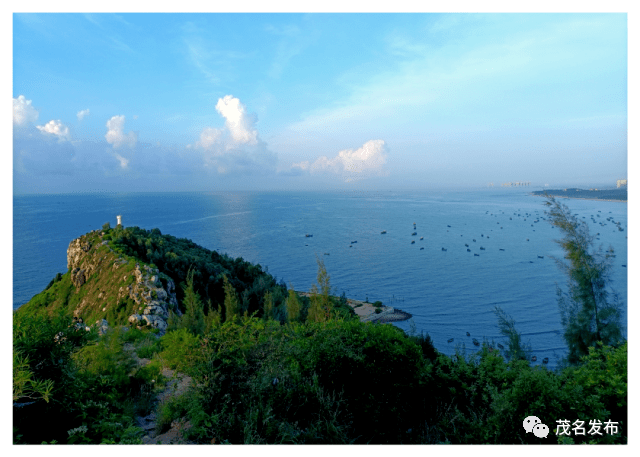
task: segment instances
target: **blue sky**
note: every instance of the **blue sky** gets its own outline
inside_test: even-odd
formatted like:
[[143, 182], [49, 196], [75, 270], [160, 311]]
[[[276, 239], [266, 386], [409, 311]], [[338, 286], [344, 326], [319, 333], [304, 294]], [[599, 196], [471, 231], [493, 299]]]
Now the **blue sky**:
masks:
[[137, 191], [359, 189], [408, 189], [498, 185], [510, 181], [530, 181], [533, 186], [611, 184], [627, 175], [627, 14], [613, 14], [69, 14], [24, 14], [13, 14], [13, 191], [19, 193], [125, 190]]

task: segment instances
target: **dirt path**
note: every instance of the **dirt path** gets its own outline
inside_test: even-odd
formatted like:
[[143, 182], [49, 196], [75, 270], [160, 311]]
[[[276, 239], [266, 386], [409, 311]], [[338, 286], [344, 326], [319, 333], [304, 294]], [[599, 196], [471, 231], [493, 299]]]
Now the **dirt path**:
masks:
[[[156, 412], [159, 404], [173, 397], [181, 395], [188, 389], [192, 382], [192, 378], [179, 372], [165, 368], [162, 372], [163, 378], [168, 379], [162, 389], [158, 391], [149, 415], [145, 416], [136, 416], [137, 425], [146, 432], [142, 439], [143, 444], [196, 444], [183, 438], [182, 432], [190, 427], [189, 421], [180, 420], [172, 421], [170, 429], [162, 433], [157, 435], [157, 421]], [[139, 367], [144, 366], [151, 361], [148, 359], [138, 357], [132, 344], [126, 343], [124, 349], [132, 353], [134, 359]]]

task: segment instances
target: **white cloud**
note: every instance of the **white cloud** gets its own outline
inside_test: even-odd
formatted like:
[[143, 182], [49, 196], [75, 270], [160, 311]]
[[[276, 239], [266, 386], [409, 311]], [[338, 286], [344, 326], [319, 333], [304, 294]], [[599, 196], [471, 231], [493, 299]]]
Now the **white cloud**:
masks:
[[90, 110], [88, 109], [84, 109], [86, 110], [82, 110], [77, 113], [77, 118], [80, 122], [81, 121], [90, 114]]
[[137, 140], [137, 134], [131, 131], [127, 134], [124, 134], [124, 129], [125, 115], [120, 115], [118, 116], [113, 116], [106, 124], [108, 131], [105, 137], [107, 142], [117, 149], [123, 146], [127, 146], [132, 149], [135, 147]]
[[123, 157], [117, 153], [115, 153], [116, 158], [119, 160], [121, 168], [127, 168], [128, 164], [129, 164], [129, 160]]
[[70, 132], [68, 127], [62, 124], [60, 120], [52, 120], [43, 126], [36, 126], [42, 133], [49, 134], [57, 136], [60, 141], [69, 140], [70, 138]]
[[273, 168], [276, 160], [275, 154], [268, 150], [267, 146], [260, 138], [255, 126], [257, 119], [255, 115], [248, 113], [245, 106], [236, 98], [231, 95], [227, 95], [217, 101], [216, 110], [225, 120], [225, 125], [221, 128], [206, 127], [202, 130], [199, 140], [194, 144], [186, 147], [203, 150], [204, 165], [220, 174], [230, 174], [236, 172], [263, 172]]
[[387, 149], [383, 140], [370, 140], [357, 150], [346, 149], [339, 152], [336, 156], [331, 159], [325, 156], [321, 156], [314, 162], [305, 161], [293, 164], [292, 169], [297, 169], [301, 171], [307, 171], [311, 173], [327, 173], [340, 174], [346, 181], [371, 176], [382, 176], [388, 174], [385, 167], [387, 154]]
[[218, 100], [216, 106], [216, 110], [226, 119], [225, 126], [229, 131], [232, 139], [235, 143], [255, 145], [259, 141], [257, 140], [258, 132], [253, 128], [256, 121], [255, 116], [247, 114], [245, 106], [239, 100], [230, 95], [227, 95], [223, 98]]
[[39, 116], [39, 112], [32, 106], [32, 100], [27, 100], [22, 94], [16, 99], [15, 97], [13, 100], [13, 121], [14, 125], [22, 126], [30, 122], [35, 122]]

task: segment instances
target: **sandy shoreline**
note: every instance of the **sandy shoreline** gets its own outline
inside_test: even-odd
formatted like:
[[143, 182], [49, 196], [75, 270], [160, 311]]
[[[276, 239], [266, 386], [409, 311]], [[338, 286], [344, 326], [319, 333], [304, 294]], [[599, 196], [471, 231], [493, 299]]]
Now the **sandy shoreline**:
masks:
[[[412, 318], [411, 314], [392, 307], [382, 306], [380, 308], [381, 312], [376, 314], [376, 308], [372, 303], [351, 299], [347, 299], [347, 303], [354, 311], [359, 318], [361, 322], [366, 322], [383, 323], [403, 321]], [[301, 296], [309, 297], [311, 293], [305, 292], [296, 292]]]

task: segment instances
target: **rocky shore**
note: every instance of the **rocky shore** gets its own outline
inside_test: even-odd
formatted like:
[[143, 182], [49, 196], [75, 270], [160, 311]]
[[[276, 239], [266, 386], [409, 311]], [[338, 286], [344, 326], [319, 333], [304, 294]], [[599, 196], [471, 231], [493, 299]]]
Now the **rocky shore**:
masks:
[[[347, 299], [347, 304], [351, 307], [362, 322], [386, 323], [403, 321], [411, 318], [413, 316], [409, 313], [392, 307], [382, 306], [377, 307], [372, 303], [351, 299]], [[296, 292], [301, 296], [309, 297], [311, 294], [307, 292]], [[376, 308], [380, 308], [380, 312], [376, 313]]]

